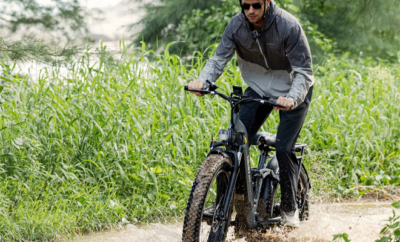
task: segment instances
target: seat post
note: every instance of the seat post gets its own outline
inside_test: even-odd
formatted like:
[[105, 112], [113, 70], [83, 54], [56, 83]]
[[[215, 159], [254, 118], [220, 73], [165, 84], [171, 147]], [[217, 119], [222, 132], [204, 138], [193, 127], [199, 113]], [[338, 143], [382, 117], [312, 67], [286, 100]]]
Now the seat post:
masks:
[[261, 150], [260, 148], [261, 152], [259, 159], [258, 166], [258, 170], [264, 169], [266, 165], [266, 161], [268, 157], [269, 159], [269, 150]]

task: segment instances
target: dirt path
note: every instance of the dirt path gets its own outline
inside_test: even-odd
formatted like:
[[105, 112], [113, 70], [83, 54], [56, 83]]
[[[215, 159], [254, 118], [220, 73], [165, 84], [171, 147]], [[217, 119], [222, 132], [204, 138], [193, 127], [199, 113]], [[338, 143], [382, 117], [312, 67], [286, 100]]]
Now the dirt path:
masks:
[[[332, 240], [334, 234], [344, 233], [348, 234], [352, 242], [362, 242], [375, 241], [379, 236], [379, 232], [387, 222], [386, 220], [392, 215], [392, 208], [389, 202], [354, 202], [350, 203], [316, 204], [312, 205], [311, 217], [310, 220], [302, 223], [300, 228], [283, 235], [269, 235], [263, 234], [252, 240], [253, 241], [323, 241]], [[176, 242], [181, 241], [182, 223], [177, 224], [153, 224], [139, 228], [130, 224], [125, 228], [120, 231], [112, 231], [100, 233], [88, 236], [77, 237], [74, 241], [83, 242], [167, 242]], [[242, 239], [229, 239], [229, 241], [237, 241], [242, 242], [246, 240]]]

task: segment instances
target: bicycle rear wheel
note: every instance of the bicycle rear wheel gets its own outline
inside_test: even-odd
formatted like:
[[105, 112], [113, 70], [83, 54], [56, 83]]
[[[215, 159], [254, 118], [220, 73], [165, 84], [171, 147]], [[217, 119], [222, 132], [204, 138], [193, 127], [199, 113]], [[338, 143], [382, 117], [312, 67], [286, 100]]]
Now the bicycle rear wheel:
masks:
[[[300, 221], [308, 220], [310, 212], [309, 199], [309, 191], [310, 187], [308, 177], [306, 173], [305, 168], [302, 166], [300, 170], [299, 180], [296, 200], [298, 206], [299, 212], [299, 217]], [[268, 197], [265, 202], [266, 213], [265, 218], [273, 218], [279, 216], [281, 212], [280, 203], [281, 205], [281, 199], [279, 190], [279, 183], [274, 180], [274, 179], [270, 177], [265, 179], [268, 179], [265, 184], [271, 187]]]
[[309, 200], [309, 194], [310, 186], [308, 177], [305, 170], [304, 166], [302, 166], [300, 172], [298, 188], [297, 193], [297, 198], [299, 213], [299, 217], [300, 221], [308, 220], [309, 218], [310, 211]]
[[226, 197], [226, 192], [228, 188], [230, 180], [231, 161], [228, 159], [220, 155], [210, 155], [202, 164], [193, 183], [192, 189], [188, 200], [184, 222], [182, 240], [183, 242], [202, 241], [211, 241], [216, 242], [225, 240], [226, 235], [230, 222], [232, 211], [232, 205], [230, 206], [227, 217], [228, 221], [220, 222], [216, 216], [222, 208], [223, 204], [226, 199], [231, 199]]

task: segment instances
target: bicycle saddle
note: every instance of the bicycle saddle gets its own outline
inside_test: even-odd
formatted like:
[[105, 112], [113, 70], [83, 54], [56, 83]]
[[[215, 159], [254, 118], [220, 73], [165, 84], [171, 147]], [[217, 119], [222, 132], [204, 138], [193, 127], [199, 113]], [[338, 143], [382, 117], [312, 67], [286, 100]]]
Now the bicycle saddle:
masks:
[[272, 134], [267, 132], [259, 132], [251, 138], [250, 143], [252, 145], [259, 145], [259, 142], [264, 141], [265, 143], [266, 144], [270, 146], [275, 146], [276, 138], [276, 134]]

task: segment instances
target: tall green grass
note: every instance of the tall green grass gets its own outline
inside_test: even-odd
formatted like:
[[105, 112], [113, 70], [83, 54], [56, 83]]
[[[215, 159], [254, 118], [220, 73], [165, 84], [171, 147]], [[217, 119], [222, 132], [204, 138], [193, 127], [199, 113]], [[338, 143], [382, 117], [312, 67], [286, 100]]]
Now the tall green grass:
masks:
[[[189, 62], [167, 52], [159, 56], [143, 46], [142, 50], [130, 55], [122, 54], [120, 58], [104, 56], [93, 62], [94, 57], [88, 54], [75, 63], [70, 63], [67, 75], [61, 74], [60, 69], [43, 69], [37, 81], [22, 75], [2, 77], [0, 119], [0, 240], [35, 240], [52, 239], [89, 231], [98, 231], [124, 221], [143, 222], [182, 217], [193, 178], [206, 154], [211, 137], [228, 124], [229, 104], [216, 97], [198, 98], [183, 91], [182, 86], [197, 77], [206, 59], [199, 53]], [[355, 186], [360, 183], [377, 185], [400, 184], [399, 174], [399, 111], [400, 105], [399, 78], [400, 70], [398, 66], [380, 65], [368, 59], [353, 61], [345, 56], [331, 59], [315, 67], [316, 79], [312, 104], [299, 141], [309, 143], [307, 163], [317, 191], [323, 188], [339, 189]], [[222, 91], [229, 92], [232, 85], [243, 85], [236, 63], [232, 59], [218, 83]], [[279, 120], [277, 113], [270, 117], [263, 129], [275, 133]], [[257, 151], [253, 148], [252, 160], [257, 161]], [[13, 68], [3, 63], [3, 68]]]

